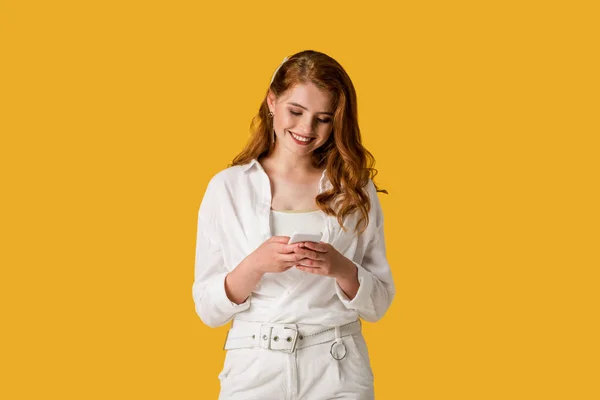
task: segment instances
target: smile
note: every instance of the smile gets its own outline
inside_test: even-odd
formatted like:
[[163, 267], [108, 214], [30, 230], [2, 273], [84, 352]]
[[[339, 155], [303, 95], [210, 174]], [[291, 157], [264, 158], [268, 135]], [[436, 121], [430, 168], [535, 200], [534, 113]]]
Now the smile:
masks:
[[298, 135], [290, 131], [288, 131], [293, 139], [298, 143], [304, 145], [309, 143], [315, 139], [316, 138], [311, 138]]

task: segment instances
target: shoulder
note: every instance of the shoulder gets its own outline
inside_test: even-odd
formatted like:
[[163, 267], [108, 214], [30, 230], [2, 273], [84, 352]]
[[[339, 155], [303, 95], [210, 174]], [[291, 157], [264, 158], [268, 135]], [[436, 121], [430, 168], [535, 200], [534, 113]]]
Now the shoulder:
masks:
[[220, 209], [224, 202], [229, 200], [236, 196], [229, 195], [232, 189], [239, 185], [239, 181], [243, 175], [243, 170], [242, 166], [231, 166], [215, 173], [209, 180], [203, 196], [201, 208], [208, 210], [215, 210]]
[[380, 200], [378, 196], [377, 188], [375, 184], [371, 178], [369, 178], [368, 183], [364, 186], [368, 194], [370, 202], [370, 207], [369, 214], [374, 217], [377, 225], [380, 224], [383, 217], [382, 214], [383, 212]]
[[206, 186], [203, 198], [203, 202], [212, 203], [214, 204], [220, 202], [224, 195], [228, 187], [232, 185], [232, 183], [235, 179], [236, 171], [237, 167], [228, 167], [214, 174], [209, 180]]
[[374, 193], [376, 193], [376, 188], [374, 182], [371, 178], [369, 178], [365, 187], [370, 195]]
[[244, 172], [243, 166], [239, 165], [228, 167], [220, 171], [213, 175], [209, 181], [209, 186], [219, 187], [222, 186], [226, 186], [236, 182], [241, 178]]
[[368, 195], [370, 200], [373, 201], [374, 198], [377, 198], [377, 189], [372, 179], [370, 178], [369, 178], [365, 186], [363, 187], [366, 192]]

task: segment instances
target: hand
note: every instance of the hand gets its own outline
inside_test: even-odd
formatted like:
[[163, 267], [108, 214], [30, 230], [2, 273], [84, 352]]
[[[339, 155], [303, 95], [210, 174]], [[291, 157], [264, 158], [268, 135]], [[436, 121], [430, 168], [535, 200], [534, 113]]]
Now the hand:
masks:
[[296, 268], [303, 271], [315, 274], [332, 277], [338, 280], [345, 280], [356, 279], [357, 269], [353, 262], [336, 250], [331, 244], [323, 242], [302, 242], [303, 247], [299, 247], [294, 250], [296, 254], [301, 255], [302, 259], [297, 263]]
[[303, 256], [294, 253], [294, 250], [299, 247], [302, 243], [287, 244], [291, 238], [287, 236], [273, 236], [260, 245], [256, 250], [246, 257], [245, 261], [249, 268], [255, 272], [262, 274], [267, 273], [281, 273], [296, 265]]

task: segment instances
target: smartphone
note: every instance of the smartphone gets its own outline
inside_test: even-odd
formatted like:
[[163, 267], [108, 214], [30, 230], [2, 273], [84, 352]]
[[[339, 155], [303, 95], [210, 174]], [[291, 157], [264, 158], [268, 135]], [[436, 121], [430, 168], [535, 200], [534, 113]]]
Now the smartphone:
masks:
[[290, 237], [288, 244], [291, 244], [299, 242], [306, 242], [306, 241], [319, 243], [322, 237], [322, 231], [317, 234], [306, 233], [294, 232]]

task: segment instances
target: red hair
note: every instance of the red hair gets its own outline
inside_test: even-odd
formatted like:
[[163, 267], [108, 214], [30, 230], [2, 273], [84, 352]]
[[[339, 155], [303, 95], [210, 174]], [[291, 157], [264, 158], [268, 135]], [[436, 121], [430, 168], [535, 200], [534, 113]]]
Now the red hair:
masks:
[[[336, 216], [344, 232], [343, 219], [357, 210], [362, 214], [355, 228], [362, 222], [363, 226], [358, 234], [363, 233], [369, 222], [368, 215], [371, 207], [366, 187], [369, 179], [373, 180], [378, 172], [373, 166], [375, 162], [373, 155], [362, 145], [357, 113], [357, 97], [352, 81], [341, 65], [328, 55], [316, 51], [306, 50], [293, 55], [279, 67], [270, 86], [270, 90], [278, 97], [297, 84], [313, 83], [320, 89], [332, 94], [333, 102], [336, 106], [333, 119], [333, 130], [328, 140], [313, 152], [312, 159], [314, 168], [325, 169], [332, 188], [321, 193], [316, 198], [316, 205], [328, 215]], [[233, 160], [229, 166], [242, 165], [270, 154], [276, 146], [272, 142], [273, 123], [269, 116], [269, 110], [267, 102], [268, 89], [267, 94], [260, 106], [257, 114], [253, 119], [250, 127], [251, 137], [242, 151]], [[376, 191], [388, 193], [375, 185]], [[334, 204], [336, 209], [331, 208], [330, 204]]]

